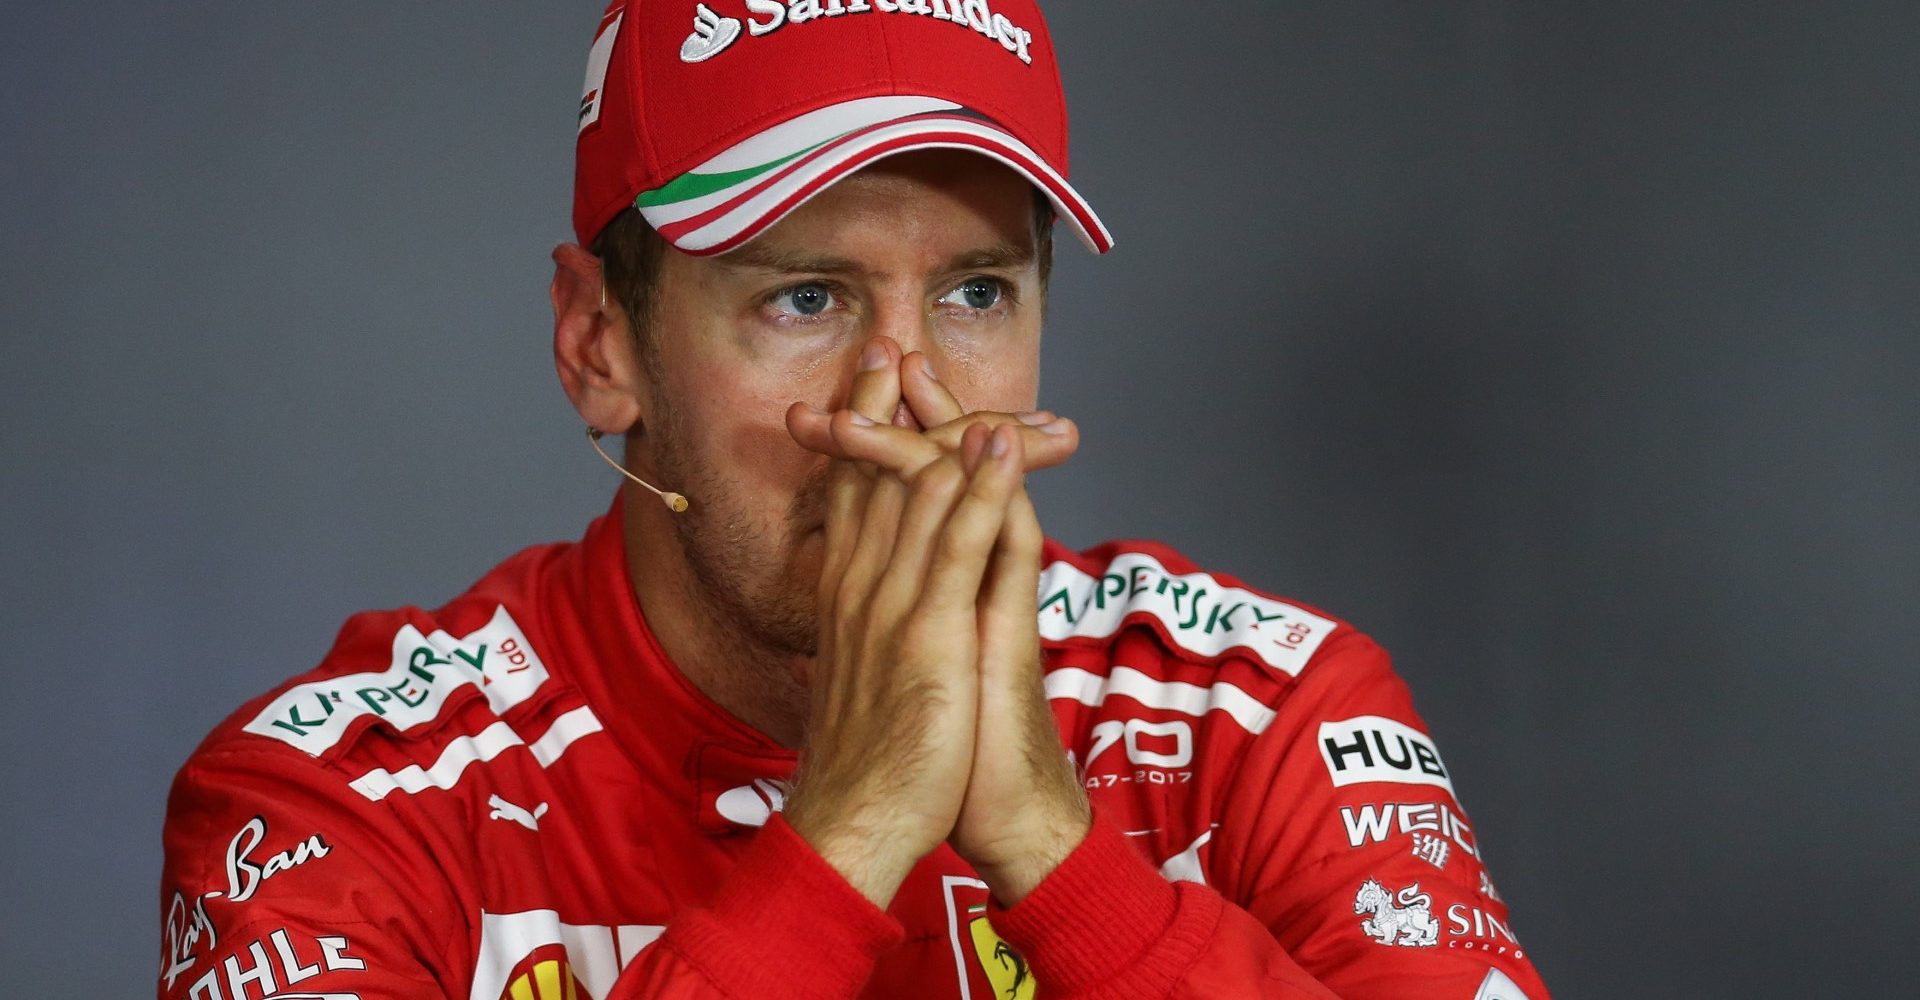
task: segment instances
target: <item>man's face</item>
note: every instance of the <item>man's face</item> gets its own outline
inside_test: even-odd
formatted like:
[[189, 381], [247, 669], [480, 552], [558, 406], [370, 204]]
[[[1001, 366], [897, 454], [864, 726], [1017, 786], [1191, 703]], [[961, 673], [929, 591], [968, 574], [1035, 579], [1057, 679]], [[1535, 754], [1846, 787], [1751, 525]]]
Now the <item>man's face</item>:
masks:
[[[738, 250], [708, 259], [667, 252], [649, 323], [656, 353], [646, 441], [663, 485], [689, 495], [693, 508], [672, 522], [701, 586], [762, 643], [807, 656], [815, 651], [815, 591], [821, 559], [827, 459], [799, 448], [785, 428], [784, 413], [795, 400], [828, 410], [843, 407], [864, 346], [875, 336], [892, 337], [903, 353], [924, 352], [936, 375], [967, 410], [1022, 411], [1035, 408], [1043, 296], [1038, 264], [1031, 184], [988, 158], [963, 151], [928, 151], [893, 157], [841, 181]], [[917, 417], [902, 404], [895, 423], [918, 427]]]

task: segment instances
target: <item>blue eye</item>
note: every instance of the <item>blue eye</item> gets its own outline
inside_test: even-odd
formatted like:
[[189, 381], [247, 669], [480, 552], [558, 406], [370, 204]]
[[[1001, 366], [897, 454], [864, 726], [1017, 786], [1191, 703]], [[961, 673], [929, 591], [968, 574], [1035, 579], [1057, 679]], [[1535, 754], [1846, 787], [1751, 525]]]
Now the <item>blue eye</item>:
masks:
[[834, 305], [835, 298], [832, 292], [826, 285], [819, 283], [806, 283], [776, 292], [769, 300], [770, 304], [780, 311], [789, 315], [806, 318], [816, 317]]
[[1002, 283], [996, 279], [980, 277], [968, 279], [939, 300], [943, 304], [962, 306], [966, 308], [983, 311], [991, 308], [1000, 302], [1004, 293]]

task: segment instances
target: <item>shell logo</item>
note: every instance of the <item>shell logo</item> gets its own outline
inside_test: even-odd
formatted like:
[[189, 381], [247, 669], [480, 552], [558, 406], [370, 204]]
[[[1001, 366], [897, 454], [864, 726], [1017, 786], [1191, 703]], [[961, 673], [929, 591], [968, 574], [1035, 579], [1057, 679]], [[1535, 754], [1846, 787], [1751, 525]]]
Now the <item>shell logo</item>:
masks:
[[574, 975], [564, 949], [556, 945], [537, 949], [517, 965], [502, 993], [501, 1000], [593, 1000], [592, 996]]

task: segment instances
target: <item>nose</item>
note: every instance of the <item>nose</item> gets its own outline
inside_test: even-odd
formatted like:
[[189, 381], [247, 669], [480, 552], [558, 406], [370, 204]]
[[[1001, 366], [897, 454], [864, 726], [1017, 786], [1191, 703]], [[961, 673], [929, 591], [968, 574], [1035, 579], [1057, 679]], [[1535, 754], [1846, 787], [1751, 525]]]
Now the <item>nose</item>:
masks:
[[937, 351], [937, 339], [933, 334], [933, 315], [918, 299], [903, 296], [897, 299], [891, 297], [878, 303], [872, 313], [867, 332], [870, 337], [884, 337], [890, 339], [898, 349], [897, 357], [903, 357], [917, 351], [926, 355], [932, 360]]
[[[868, 321], [866, 343], [863, 352], [882, 340], [891, 342], [893, 358], [904, 359], [917, 352], [936, 379], [940, 378], [943, 362], [939, 342], [933, 331], [933, 315], [916, 296], [903, 295], [898, 297], [889, 296], [877, 301]], [[915, 431], [925, 430], [903, 394], [893, 413], [892, 424]], [[904, 370], [899, 374], [903, 380], [910, 377]]]
[[[902, 389], [901, 381], [906, 375], [897, 368], [910, 352], [902, 350], [900, 343], [888, 334], [880, 334], [865, 339], [859, 353], [858, 373], [852, 385], [857, 386], [863, 377], [884, 375], [893, 379], [897, 391], [901, 391], [890, 421], [896, 426], [916, 431], [925, 430], [914, 414]], [[887, 365], [896, 365], [896, 371], [889, 373], [871, 367], [876, 365], [883, 369]]]

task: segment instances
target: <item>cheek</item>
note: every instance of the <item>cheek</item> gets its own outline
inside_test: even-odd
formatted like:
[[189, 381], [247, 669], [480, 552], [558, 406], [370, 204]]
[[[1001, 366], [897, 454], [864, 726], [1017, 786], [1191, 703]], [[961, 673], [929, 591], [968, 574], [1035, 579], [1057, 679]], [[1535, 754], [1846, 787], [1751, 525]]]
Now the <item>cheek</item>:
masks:
[[941, 375], [948, 389], [967, 411], [1021, 412], [1035, 409], [1039, 384], [1038, 349], [1031, 350], [958, 353], [948, 356]]
[[[769, 500], [784, 508], [795, 489], [819, 459], [797, 446], [785, 428], [785, 410], [798, 397], [791, 387], [727, 375], [726, 369], [716, 366], [697, 371], [676, 388], [675, 396], [686, 403], [677, 407], [685, 436], [699, 450], [702, 462], [718, 479], [740, 486], [748, 496], [769, 495]], [[734, 499], [746, 503], [746, 495]]]

